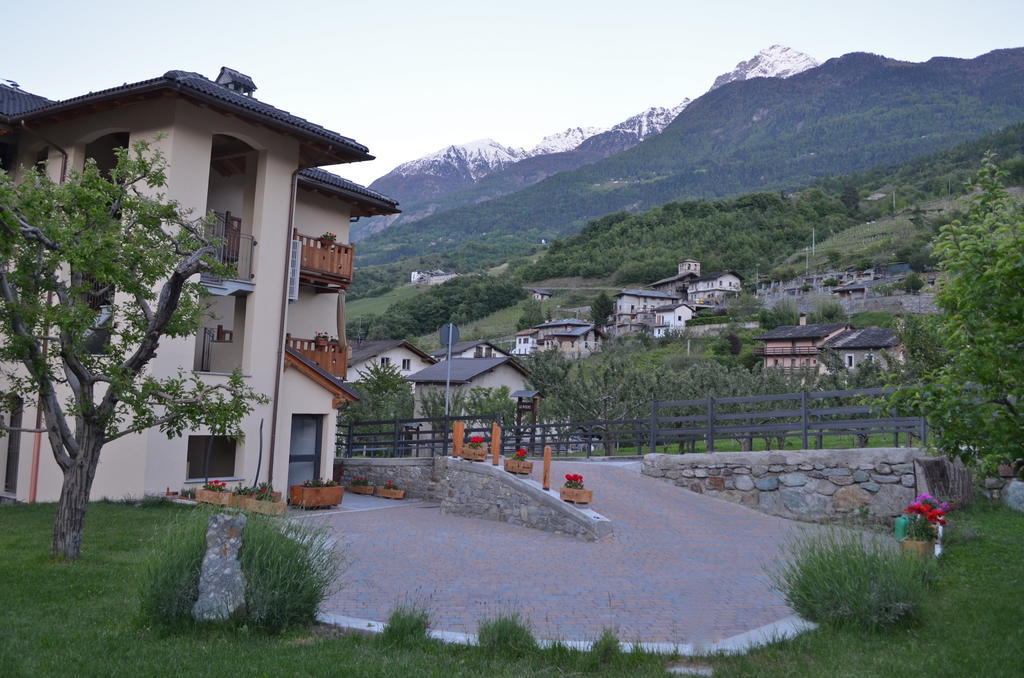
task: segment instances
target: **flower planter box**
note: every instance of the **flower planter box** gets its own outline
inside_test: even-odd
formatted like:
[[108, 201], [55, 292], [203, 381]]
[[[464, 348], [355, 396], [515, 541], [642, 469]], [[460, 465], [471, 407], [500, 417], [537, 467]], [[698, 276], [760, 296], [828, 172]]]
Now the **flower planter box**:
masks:
[[321, 237], [317, 239], [323, 247], [330, 247], [336, 243], [335, 239]]
[[470, 461], [485, 461], [487, 457], [487, 448], [481, 445], [470, 444], [465, 446], [464, 446], [461, 453], [463, 458]]
[[202, 489], [197, 489], [195, 500], [199, 502], [231, 507], [234, 506], [234, 496], [230, 491], [220, 492]]
[[564, 501], [579, 504], [591, 504], [593, 491], [589, 489], [571, 488], [560, 487], [559, 492], [560, 498]]
[[933, 557], [935, 552], [935, 542], [931, 541], [924, 541], [905, 539], [899, 542], [902, 553], [909, 556], [927, 559]]
[[391, 489], [380, 487], [376, 491], [376, 495], [383, 498], [401, 500], [399, 499], [404, 499], [405, 494], [405, 490], [399, 489]]
[[374, 495], [375, 487], [371, 485], [349, 485], [347, 488], [348, 491], [356, 494], [367, 495]]
[[306, 509], [315, 508], [323, 508], [341, 504], [344, 490], [341, 486], [312, 488], [300, 485], [290, 486], [290, 504]]
[[504, 462], [504, 470], [509, 473], [527, 475], [531, 474], [533, 469], [533, 462], [514, 459], [506, 459]]
[[240, 508], [244, 510], [274, 516], [283, 514], [286, 509], [286, 503], [278, 501], [261, 501], [251, 497], [242, 497]]

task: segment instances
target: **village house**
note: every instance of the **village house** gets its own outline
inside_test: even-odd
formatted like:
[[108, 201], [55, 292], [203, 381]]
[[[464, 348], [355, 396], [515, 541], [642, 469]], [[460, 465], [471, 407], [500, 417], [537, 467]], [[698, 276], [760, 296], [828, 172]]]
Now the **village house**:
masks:
[[648, 331], [655, 323], [655, 308], [680, 301], [674, 295], [663, 292], [644, 290], [631, 289], [621, 291], [615, 295], [614, 321], [610, 329], [614, 335], [620, 336], [638, 331]]
[[512, 354], [518, 356], [530, 355], [537, 350], [537, 338], [539, 334], [539, 330], [535, 328], [530, 328], [516, 332], [515, 337], [515, 346], [513, 347]]
[[655, 323], [653, 327], [653, 336], [659, 338], [684, 329], [688, 321], [692, 319], [696, 310], [692, 304], [675, 302], [654, 308], [655, 316]]
[[530, 373], [514, 359], [508, 356], [484, 358], [452, 358], [450, 367], [446, 360], [406, 377], [415, 386], [415, 406], [414, 417], [425, 417], [423, 404], [425, 398], [443, 394], [449, 377], [453, 389], [458, 390], [464, 393], [474, 387], [495, 389], [503, 386], [509, 388], [509, 394], [527, 389], [527, 380]]
[[754, 338], [765, 343], [754, 354], [763, 356], [765, 368], [793, 371], [807, 370], [822, 373], [828, 369], [821, 359], [823, 351], [834, 350], [842, 357], [844, 368], [854, 369], [864, 362], [877, 359], [880, 353], [885, 352], [889, 359], [902, 360], [903, 351], [898, 338], [892, 330], [875, 327], [856, 329], [845, 323], [828, 323], [777, 327]]
[[441, 284], [458, 276], [458, 273], [447, 273], [439, 269], [434, 270], [415, 270], [410, 273], [410, 284], [415, 285], [427, 285], [429, 286]]
[[738, 295], [741, 291], [743, 278], [740, 274], [734, 271], [723, 271], [699, 276], [689, 283], [687, 300], [699, 303], [713, 303], [720, 304], [726, 297]]
[[393, 366], [404, 378], [434, 364], [437, 360], [406, 340], [391, 340], [365, 341], [352, 344], [348, 360], [349, 375], [352, 380], [358, 380], [360, 374], [372, 365], [387, 366]]
[[[451, 348], [452, 358], [464, 358], [468, 359], [479, 358], [508, 357], [510, 353], [487, 340], [469, 340], [454, 343]], [[447, 346], [430, 352], [431, 357], [438, 361], [445, 360], [448, 354]]]
[[531, 298], [537, 301], [545, 301], [551, 299], [552, 295], [550, 291], [542, 289], [536, 288], [529, 288]]
[[536, 326], [538, 333], [536, 340], [537, 350], [558, 350], [564, 357], [575, 358], [586, 357], [599, 350], [604, 339], [604, 335], [594, 324], [576, 319], [563, 319], [549, 321]]
[[678, 263], [676, 275], [654, 282], [649, 286], [655, 291], [665, 293], [682, 300], [688, 299], [689, 284], [700, 276], [701, 263], [690, 258]]
[[[240, 423], [245, 439], [233, 440], [195, 429], [171, 440], [154, 427], [119, 439], [104, 447], [90, 498], [137, 496], [197, 486], [209, 478], [248, 483], [269, 482], [280, 488], [332, 473], [337, 407], [358, 397], [346, 383], [349, 352], [344, 325], [344, 294], [353, 277], [353, 249], [348, 240], [349, 222], [360, 217], [398, 213], [396, 201], [317, 167], [373, 160], [363, 144], [256, 99], [253, 79], [224, 67], [215, 81], [192, 72], [170, 71], [158, 77], [56, 102], [0, 84], [0, 164], [18, 180], [26, 168], [42, 162], [53, 181], [60, 181], [92, 158], [103, 171], [114, 167], [115, 150], [144, 139], [168, 159], [165, 195], [199, 216], [213, 215], [210, 233], [222, 242], [218, 256], [232, 271], [224, 277], [202, 276], [208, 310], [201, 329], [192, 338], [164, 338], [149, 370], [162, 378], [182, 370], [211, 385], [224, 383], [236, 368], [252, 389], [269, 397]], [[0, 442], [0, 488], [6, 497], [22, 501], [55, 501], [63, 478], [41, 433], [12, 433]], [[28, 398], [5, 415], [6, 423], [37, 421], [35, 399]]]

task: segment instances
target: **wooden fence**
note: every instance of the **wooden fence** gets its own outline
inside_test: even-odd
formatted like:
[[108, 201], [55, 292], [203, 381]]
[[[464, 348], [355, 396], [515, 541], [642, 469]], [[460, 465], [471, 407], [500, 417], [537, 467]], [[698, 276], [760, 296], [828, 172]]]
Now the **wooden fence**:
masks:
[[[548, 446], [554, 455], [583, 457], [662, 452], [716, 451], [726, 443], [733, 449], [783, 449], [795, 446], [803, 449], [836, 447], [835, 440], [851, 441], [842, 446], [911, 445], [927, 441], [927, 423], [922, 417], [894, 416], [884, 412], [880, 400], [893, 389], [878, 388], [652, 402], [649, 416], [642, 419], [605, 420], [506, 425], [500, 427], [500, 453], [511, 456], [520, 447], [537, 456]], [[502, 424], [500, 416], [374, 421], [338, 426], [338, 456], [407, 457], [451, 454], [452, 426], [456, 421], [465, 422], [465, 436], [481, 435], [490, 442], [492, 423]]]

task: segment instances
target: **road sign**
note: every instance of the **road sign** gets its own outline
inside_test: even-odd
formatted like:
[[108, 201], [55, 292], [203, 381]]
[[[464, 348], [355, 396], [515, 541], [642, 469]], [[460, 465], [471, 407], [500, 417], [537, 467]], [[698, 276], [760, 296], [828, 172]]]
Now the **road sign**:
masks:
[[458, 342], [460, 337], [460, 335], [458, 327], [452, 323], [445, 323], [440, 329], [440, 340], [442, 346], [449, 346]]

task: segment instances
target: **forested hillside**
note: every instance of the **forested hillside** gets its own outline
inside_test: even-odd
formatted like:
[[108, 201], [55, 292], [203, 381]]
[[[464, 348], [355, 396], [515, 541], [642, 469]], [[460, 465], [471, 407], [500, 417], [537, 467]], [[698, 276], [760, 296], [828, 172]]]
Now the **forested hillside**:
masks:
[[1024, 120], [1024, 49], [999, 50], [971, 60], [936, 58], [924, 63], [907, 63], [863, 53], [849, 54], [787, 79], [757, 79], [727, 84], [695, 100], [662, 133], [625, 152], [573, 171], [560, 173], [517, 193], [427, 218], [408, 226], [397, 226], [360, 244], [360, 266], [436, 251], [447, 251], [457, 262], [490, 262], [526, 251], [543, 238], [561, 237], [579, 230], [587, 220], [621, 210], [636, 211], [684, 198], [717, 198], [753, 190], [798, 188], [825, 177], [902, 161], [952, 145]]

